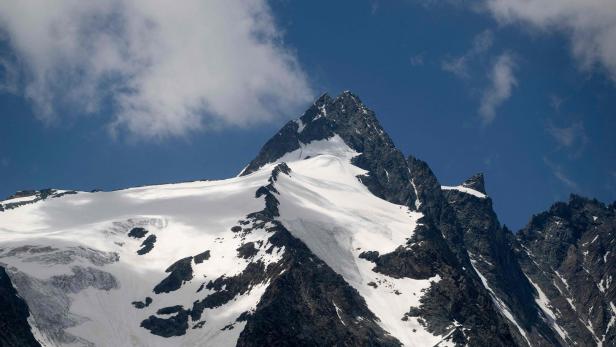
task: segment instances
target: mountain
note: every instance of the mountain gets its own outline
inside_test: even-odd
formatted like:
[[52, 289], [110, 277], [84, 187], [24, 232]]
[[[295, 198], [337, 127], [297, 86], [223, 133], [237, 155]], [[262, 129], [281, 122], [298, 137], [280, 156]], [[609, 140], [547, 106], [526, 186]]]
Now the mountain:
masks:
[[568, 203], [558, 202], [547, 211], [533, 217], [528, 225], [518, 233], [514, 248], [521, 266], [529, 281], [539, 294], [538, 303], [559, 335], [566, 341], [583, 341], [588, 345], [600, 345], [611, 346], [616, 345], [616, 331], [614, 325], [616, 321], [616, 288], [612, 283], [616, 262], [613, 256], [616, 250], [614, 240], [616, 229], [616, 204], [607, 206], [595, 200], [591, 200], [572, 195]]
[[219, 181], [202, 181], [132, 188], [109, 192], [85, 192], [53, 190], [19, 192], [0, 203], [0, 346], [357, 346], [577, 346], [615, 345], [614, 235], [616, 227], [616, 206], [576, 196], [533, 217], [525, 228], [515, 234], [499, 223], [481, 173], [456, 186], [442, 186], [426, 162], [399, 152], [372, 112], [353, 93], [345, 92], [334, 98], [324, 93], [300, 118], [289, 122], [276, 133], [237, 177]]

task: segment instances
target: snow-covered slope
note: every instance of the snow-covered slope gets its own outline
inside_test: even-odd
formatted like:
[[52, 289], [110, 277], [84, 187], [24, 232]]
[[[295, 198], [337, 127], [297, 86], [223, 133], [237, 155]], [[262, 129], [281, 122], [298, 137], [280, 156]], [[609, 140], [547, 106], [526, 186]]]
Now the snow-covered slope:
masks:
[[[216, 291], [201, 287], [216, 278], [238, 276], [249, 264], [260, 260], [266, 265], [280, 260], [285, 248], [270, 249], [268, 225], [243, 233], [231, 229], [250, 214], [265, 208], [265, 197], [255, 197], [255, 192], [267, 183], [276, 164], [269, 164], [252, 174], [221, 181], [206, 181], [143, 187], [111, 192], [78, 193], [40, 201], [0, 213], [0, 262], [6, 267], [17, 290], [29, 305], [33, 332], [39, 342], [44, 346], [94, 344], [100, 346], [144, 346], [197, 345], [207, 340], [210, 346], [234, 346], [245, 323], [236, 321], [242, 313], [254, 310], [269, 282], [252, 286], [247, 292], [218, 307], [204, 310], [200, 319], [187, 319], [187, 329], [179, 336], [158, 336], [177, 333], [166, 326], [157, 330], [144, 323], [151, 316], [165, 318], [186, 314], [181, 311], [168, 314], [156, 314], [161, 308], [186, 307]], [[358, 257], [365, 249], [387, 253], [405, 244], [422, 214], [375, 197], [355, 176], [366, 173], [349, 162], [357, 154], [338, 137], [307, 144], [300, 149], [311, 158], [292, 152], [283, 158], [291, 168], [290, 175], [280, 175], [274, 185], [278, 193], [280, 220], [285, 227], [363, 296], [369, 309], [380, 319], [381, 326], [400, 341], [410, 346], [431, 346], [441, 339], [429, 333], [414, 318], [405, 322], [400, 319], [412, 306], [418, 306], [421, 294], [438, 276], [424, 280], [393, 278], [372, 271], [371, 263]], [[185, 276], [176, 289], [156, 294], [155, 289], [169, 274], [164, 270], [186, 258], [192, 274]], [[237, 250], [249, 243], [257, 244], [255, 252], [245, 259]], [[144, 241], [155, 236], [152, 249], [142, 253]], [[198, 263], [195, 256], [207, 251], [210, 258]]]
[[[190, 307], [196, 299], [207, 296], [209, 289], [196, 290], [211, 279], [239, 274], [252, 261], [259, 258], [266, 264], [279, 260], [282, 248], [266, 254], [268, 234], [263, 228], [241, 236], [230, 229], [242, 218], [263, 208], [264, 198], [255, 198], [255, 191], [266, 182], [270, 172], [264, 171], [249, 176], [220, 181], [207, 181], [136, 188], [112, 192], [80, 193], [30, 204], [0, 213], [0, 262], [6, 265], [17, 290], [29, 305], [36, 334], [43, 345], [81, 345], [87, 341], [102, 346], [138, 345], [143, 346], [194, 345], [206, 340], [213, 345], [233, 345], [241, 329], [242, 322], [234, 329], [220, 330], [226, 326], [233, 325], [240, 314], [254, 308], [267, 283], [254, 287], [245, 295], [238, 296], [230, 303], [204, 312], [198, 321], [190, 321], [186, 335], [166, 338], [154, 334], [139, 325], [161, 308], [179, 305]], [[169, 274], [164, 271], [176, 261], [200, 254], [209, 250], [209, 259], [197, 263], [195, 257], [189, 262], [192, 272], [191, 278], [179, 288], [168, 293], [155, 294], [152, 290]], [[236, 249], [249, 242], [264, 242], [259, 251], [251, 260], [238, 257]], [[145, 254], [139, 254], [145, 239], [156, 236], [153, 248]], [[128, 236], [133, 228], [144, 228], [148, 233], [140, 238]], [[146, 308], [137, 308], [132, 302], [145, 302], [147, 297], [154, 299]], [[201, 328], [193, 330], [201, 321], [205, 321]]]
[[422, 292], [429, 287], [431, 281], [439, 281], [438, 274], [430, 279], [394, 278], [372, 271], [374, 264], [359, 255], [365, 251], [376, 251], [382, 254], [389, 253], [408, 242], [422, 214], [418, 212], [411, 211], [405, 206], [396, 205], [375, 197], [356, 177], [367, 172], [350, 164], [350, 159], [358, 154], [343, 143], [339, 136], [327, 140], [315, 141], [281, 159], [302, 158], [301, 153], [311, 152], [309, 159], [287, 162], [292, 171], [290, 176], [281, 177], [276, 186], [280, 194], [280, 219], [291, 233], [306, 243], [311, 250], [337, 272], [363, 296], [369, 308], [379, 318], [384, 329], [407, 346], [432, 346], [441, 339], [425, 331], [415, 317], [405, 321], [401, 320], [410, 307], [418, 307]]

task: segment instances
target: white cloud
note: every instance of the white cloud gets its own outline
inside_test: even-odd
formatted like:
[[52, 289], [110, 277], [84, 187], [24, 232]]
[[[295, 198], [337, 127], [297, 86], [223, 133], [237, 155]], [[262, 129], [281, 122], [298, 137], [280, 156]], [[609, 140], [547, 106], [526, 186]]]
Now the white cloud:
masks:
[[559, 112], [562, 105], [565, 100], [559, 96], [557, 95], [552, 94], [549, 98], [550, 100], [549, 105], [550, 103], [550, 106], [554, 111]]
[[371, 14], [374, 15], [376, 14], [380, 6], [379, 1], [375, 0], [371, 0], [370, 2], [370, 6]]
[[18, 83], [19, 78], [18, 69], [14, 61], [7, 57], [0, 56], [0, 93], [4, 93], [17, 94], [19, 86]]
[[559, 170], [554, 170], [553, 173], [557, 179], [567, 186], [568, 187], [572, 189], [577, 190], [579, 189], [578, 184], [571, 179], [567, 176], [566, 176], [562, 170], [558, 169]]
[[418, 54], [412, 55], [409, 59], [409, 61], [412, 67], [415, 67], [424, 65], [424, 54], [423, 52]]
[[548, 158], [544, 157], [543, 159], [545, 164], [551, 169], [553, 176], [570, 189], [577, 191], [580, 189], [578, 184], [566, 174], [561, 166], [552, 162]]
[[461, 78], [465, 78], [469, 77], [468, 66], [471, 61], [489, 50], [492, 46], [494, 40], [492, 30], [485, 30], [474, 37], [472, 45], [467, 52], [460, 56], [450, 57], [443, 59], [441, 63], [441, 68], [445, 71], [449, 72]]
[[497, 59], [492, 68], [489, 76], [490, 80], [490, 86], [484, 90], [482, 95], [479, 109], [479, 113], [484, 124], [489, 124], [496, 118], [496, 108], [509, 98], [511, 95], [513, 87], [517, 86], [517, 81], [514, 75], [515, 62], [513, 57], [508, 53], [502, 53]]
[[585, 145], [588, 140], [583, 124], [584, 123], [578, 122], [565, 127], [558, 127], [551, 123], [548, 123], [547, 129], [550, 134], [561, 147], [571, 147], [575, 145], [577, 147], [581, 147]]
[[551, 122], [548, 122], [546, 130], [553, 138], [557, 144], [559, 149], [566, 150], [572, 158], [579, 158], [582, 154], [589, 140], [585, 130], [584, 124], [580, 121], [580, 122], [573, 123], [568, 126], [559, 127]]
[[295, 57], [282, 43], [282, 38], [265, 0], [240, 1], [212, 1], [188, 0], [177, 3], [160, 0], [121, 0], [99, 1], [61, 0], [51, 2], [42, 0], [0, 1], [0, 26], [6, 31], [9, 42], [27, 74], [24, 78], [23, 92], [33, 103], [39, 117], [45, 120], [56, 119], [67, 110], [77, 114], [99, 112], [103, 101], [110, 101], [114, 110], [111, 128], [125, 130], [147, 137], [161, 137], [179, 135], [198, 129], [227, 126], [245, 126], [273, 119], [283, 114], [298, 112], [297, 108], [312, 97], [308, 82]]
[[461, 78], [468, 78], [468, 72], [467, 63], [468, 57], [465, 55], [449, 58], [444, 59], [441, 63], [441, 68], [445, 71], [449, 72]]
[[605, 69], [611, 78], [616, 82], [616, 1], [612, 0], [484, 0], [486, 9], [500, 22], [506, 24], [515, 23], [548, 31], [558, 31], [566, 34], [570, 39], [573, 54], [581, 64], [582, 68], [587, 70], [597, 65]]

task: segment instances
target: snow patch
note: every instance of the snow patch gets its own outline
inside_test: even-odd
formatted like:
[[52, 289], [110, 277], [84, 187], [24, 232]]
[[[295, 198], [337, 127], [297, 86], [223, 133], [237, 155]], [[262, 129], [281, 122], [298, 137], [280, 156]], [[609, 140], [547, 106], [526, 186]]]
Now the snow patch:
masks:
[[458, 186], [441, 186], [442, 191], [443, 190], [455, 190], [468, 194], [472, 195], [479, 198], [487, 198], [487, 195], [480, 192], [476, 190], [460, 185]]
[[570, 289], [569, 285], [567, 281], [558, 271], [554, 271], [554, 272], [557, 276], [562, 282], [565, 286], [568, 291], [570, 291]]
[[306, 144], [300, 142], [300, 148], [294, 151], [287, 153], [272, 163], [267, 164], [260, 169], [265, 170], [270, 170], [277, 164], [283, 162], [290, 163], [322, 155], [326, 155], [336, 157], [346, 161], [359, 154], [349, 147], [348, 147], [342, 138], [337, 134], [327, 139], [313, 141]]
[[302, 133], [305, 127], [306, 126], [301, 119], [294, 120], [298, 126], [297, 133]]
[[333, 301], [332, 303], [336, 311], [336, 313], [341, 323], [346, 326], [346, 324], [342, 318], [340, 314], [341, 310], [338, 307]]
[[[411, 180], [411, 184], [414, 190], [414, 191], [416, 198], [414, 204], [415, 207], [418, 211], [421, 206], [421, 201], [419, 200], [417, 188], [415, 184], [414, 180], [415, 179]], [[410, 171], [409, 169], [409, 173], [410, 175]]]
[[606, 334], [610, 329], [610, 328], [614, 326], [614, 323], [616, 323], [616, 306], [612, 303], [614, 302], [610, 302], [611, 315], [610, 320], [606, 329]]

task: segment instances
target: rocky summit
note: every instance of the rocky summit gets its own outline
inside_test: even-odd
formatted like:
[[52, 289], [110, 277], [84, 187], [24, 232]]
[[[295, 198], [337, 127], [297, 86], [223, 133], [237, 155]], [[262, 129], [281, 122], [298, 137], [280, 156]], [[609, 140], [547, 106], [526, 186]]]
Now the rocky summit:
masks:
[[616, 205], [576, 196], [532, 217], [525, 228], [513, 233], [498, 221], [482, 174], [477, 174], [456, 186], [442, 186], [426, 162], [399, 151], [371, 111], [350, 91], [334, 98], [324, 93], [300, 118], [289, 122], [269, 140], [238, 176], [226, 180], [157, 185], [106, 192], [49, 190], [19, 192], [0, 203], [0, 346], [607, 346], [616, 346], [616, 237]]

